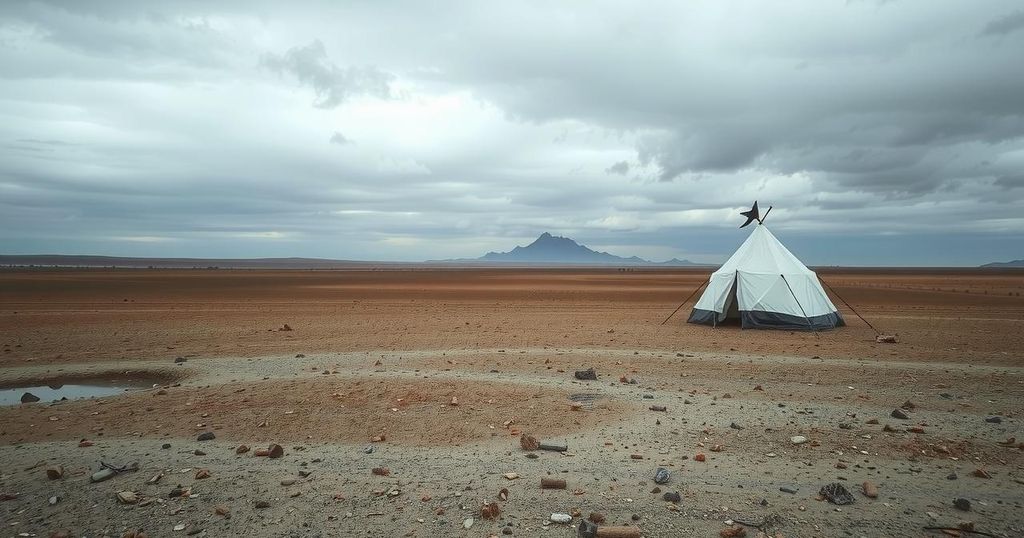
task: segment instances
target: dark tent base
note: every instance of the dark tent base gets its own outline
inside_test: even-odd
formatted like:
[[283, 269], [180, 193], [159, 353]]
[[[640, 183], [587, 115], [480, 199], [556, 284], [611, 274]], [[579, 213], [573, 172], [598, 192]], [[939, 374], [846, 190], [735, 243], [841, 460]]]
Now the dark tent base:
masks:
[[[825, 330], [846, 325], [838, 312], [807, 318], [774, 312], [756, 311], [739, 311], [740, 326], [744, 329], [771, 329], [794, 330]], [[717, 321], [718, 312], [699, 309], [693, 309], [688, 319], [688, 323], [702, 324], [715, 326], [736, 320], [732, 318], [723, 321]]]

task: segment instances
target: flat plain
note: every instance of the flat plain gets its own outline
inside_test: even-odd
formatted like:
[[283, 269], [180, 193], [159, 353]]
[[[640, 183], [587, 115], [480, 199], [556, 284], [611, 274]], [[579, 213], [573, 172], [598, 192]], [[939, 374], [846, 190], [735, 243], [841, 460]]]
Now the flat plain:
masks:
[[[601, 512], [607, 525], [634, 525], [646, 536], [717, 536], [728, 520], [745, 522], [748, 536], [930, 536], [964, 521], [998, 537], [1024, 534], [1024, 433], [1024, 271], [951, 269], [820, 269], [848, 326], [827, 332], [758, 331], [685, 324], [692, 300], [664, 325], [663, 321], [708, 275], [705, 269], [516, 269], [407, 267], [332, 271], [41, 269], [0, 270], [0, 387], [146, 380], [157, 386], [106, 398], [0, 407], [0, 493], [5, 532], [119, 536], [142, 528], [150, 536], [179, 535], [574, 536], [580, 517]], [[842, 483], [856, 500], [840, 507], [817, 498], [822, 485]], [[139, 470], [92, 484], [101, 461], [117, 466], [139, 463]], [[522, 450], [524, 433], [568, 448], [563, 452]], [[252, 455], [273, 442], [284, 446], [285, 456], [273, 459]], [[898, 344], [882, 344], [851, 307], [882, 333], [897, 335]], [[552, 513], [581, 514], [568, 525], [547, 522]], [[480, 506], [497, 501], [498, 519], [481, 519]], [[540, 489], [540, 480], [565, 478], [567, 489]], [[594, 367], [598, 381], [576, 381], [573, 372]], [[666, 485], [652, 481], [658, 466], [672, 472]], [[45, 469], [63, 465], [64, 478], [49, 480]], [[862, 495], [865, 480], [878, 487], [877, 499]], [[134, 502], [119, 503], [117, 492], [134, 492]], [[970, 501], [969, 512], [953, 506], [958, 497]], [[680, 494], [680, 503], [663, 500], [665, 492]], [[196, 441], [203, 431], [216, 434], [213, 441]]]

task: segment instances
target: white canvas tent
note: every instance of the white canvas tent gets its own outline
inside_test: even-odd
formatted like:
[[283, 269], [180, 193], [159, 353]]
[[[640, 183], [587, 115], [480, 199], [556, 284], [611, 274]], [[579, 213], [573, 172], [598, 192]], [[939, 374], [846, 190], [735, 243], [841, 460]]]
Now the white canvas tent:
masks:
[[844, 325], [843, 319], [824, 291], [815, 273], [810, 270], [783, 245], [764, 225], [759, 223], [747, 239], [729, 259], [711, 275], [708, 285], [692, 311], [688, 322], [715, 326], [729, 319], [738, 319], [743, 328], [803, 330], [822, 330]]

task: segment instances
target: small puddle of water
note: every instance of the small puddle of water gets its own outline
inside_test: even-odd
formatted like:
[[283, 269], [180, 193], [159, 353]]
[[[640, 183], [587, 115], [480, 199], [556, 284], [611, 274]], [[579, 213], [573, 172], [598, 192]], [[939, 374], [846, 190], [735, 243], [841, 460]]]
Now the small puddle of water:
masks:
[[106, 383], [102, 380], [82, 380], [76, 383], [26, 386], [10, 388], [0, 388], [0, 405], [4, 406], [21, 404], [21, 398], [27, 392], [39, 398], [39, 403], [47, 403], [63, 399], [74, 400], [116, 395], [129, 391], [148, 388], [153, 385], [143, 380], [136, 381], [132, 380], [120, 379], [115, 382]]

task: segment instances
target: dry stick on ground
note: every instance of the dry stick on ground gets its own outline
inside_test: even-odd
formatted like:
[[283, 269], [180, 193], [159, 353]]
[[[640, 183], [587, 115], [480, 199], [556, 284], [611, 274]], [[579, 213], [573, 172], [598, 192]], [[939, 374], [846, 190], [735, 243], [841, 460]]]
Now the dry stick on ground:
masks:
[[994, 538], [998, 538], [996, 535], [982, 531], [963, 529], [956, 527], [954, 527], [924, 526], [926, 527], [921, 527], [925, 530], [934, 530], [943, 531], [945, 530], [962, 532], [963, 533], [971, 533]]

